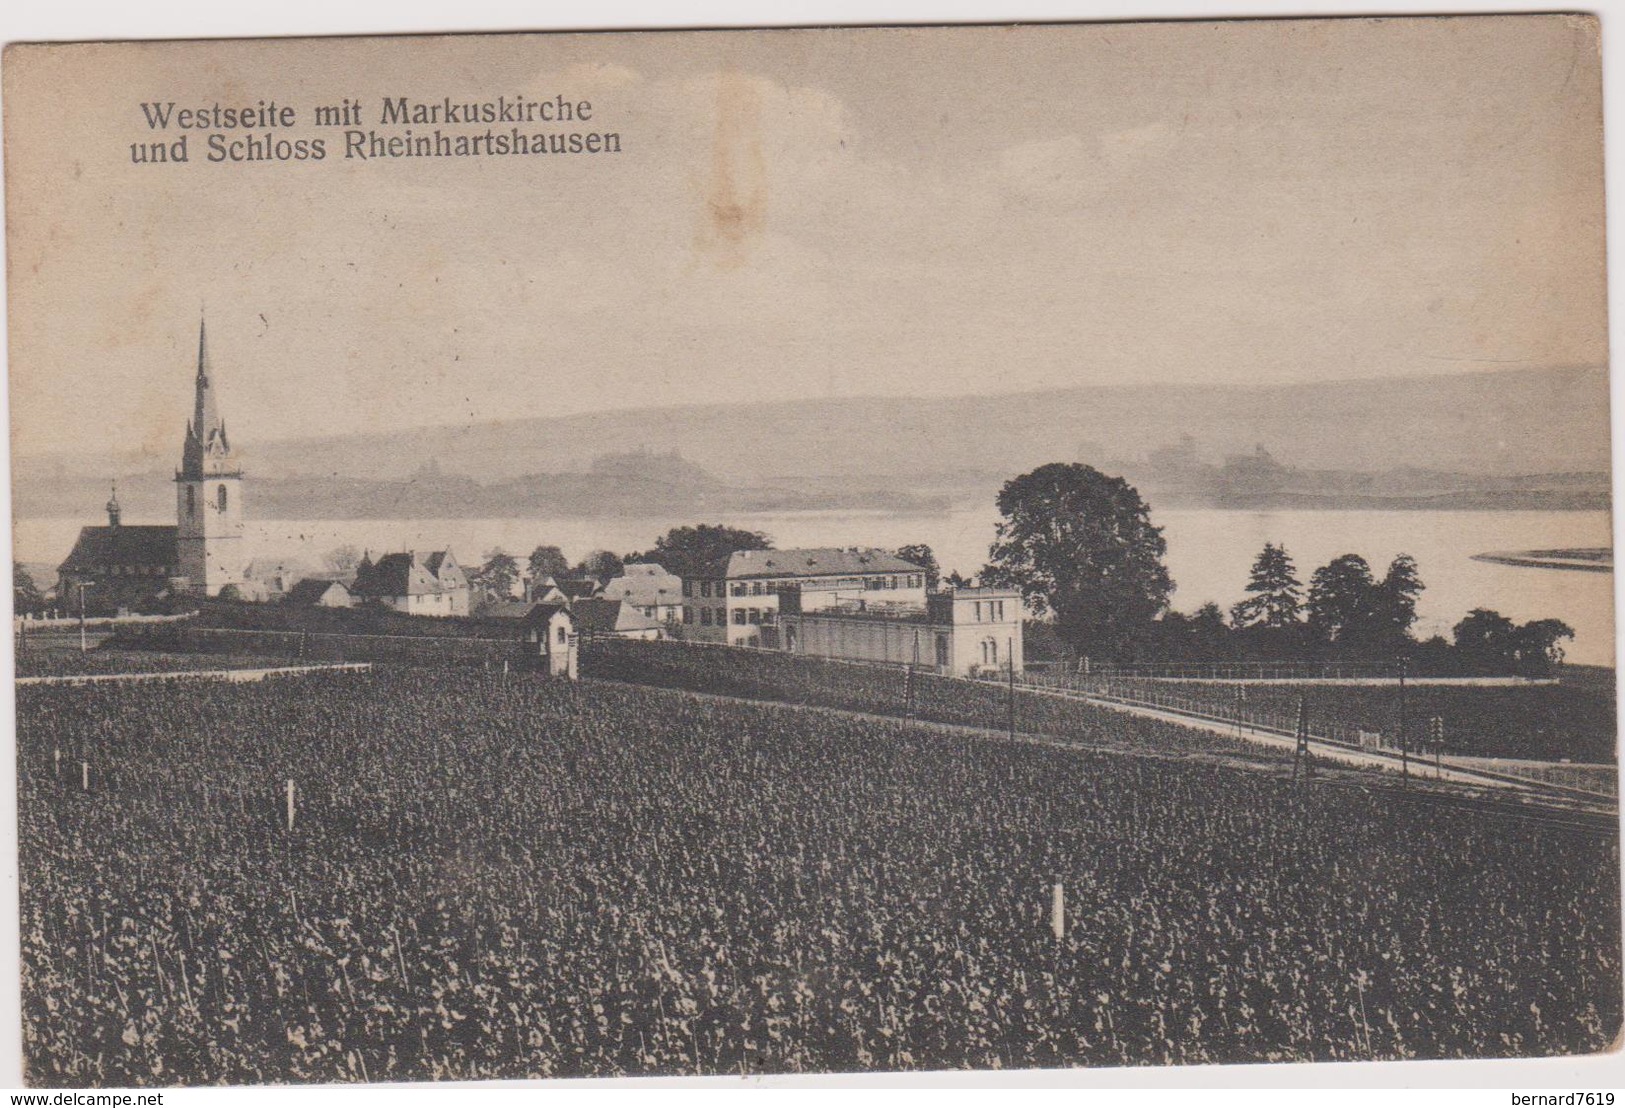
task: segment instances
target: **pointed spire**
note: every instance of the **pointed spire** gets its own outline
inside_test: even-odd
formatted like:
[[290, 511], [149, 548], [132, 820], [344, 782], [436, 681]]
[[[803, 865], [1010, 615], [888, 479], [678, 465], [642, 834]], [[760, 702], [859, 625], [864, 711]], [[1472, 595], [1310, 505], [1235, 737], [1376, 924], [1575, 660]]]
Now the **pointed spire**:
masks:
[[111, 482], [111, 496], [106, 505], [109, 521], [109, 526], [115, 528], [119, 527], [121, 523], [121, 508], [117, 496], [116, 478]]
[[188, 426], [183, 454], [182, 471], [185, 476], [195, 478], [203, 476], [205, 467], [223, 472], [231, 470], [230, 458], [231, 450], [224, 423], [218, 413], [206, 338], [206, 321], [200, 317], [200, 322], [193, 418]]

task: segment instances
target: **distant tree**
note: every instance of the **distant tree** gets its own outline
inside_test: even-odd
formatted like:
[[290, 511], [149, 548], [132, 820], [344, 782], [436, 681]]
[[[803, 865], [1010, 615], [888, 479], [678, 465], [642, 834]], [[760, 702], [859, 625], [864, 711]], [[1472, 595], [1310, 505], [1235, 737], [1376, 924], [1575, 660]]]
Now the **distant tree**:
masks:
[[484, 563], [475, 571], [474, 582], [486, 595], [496, 600], [505, 600], [511, 597], [519, 576], [518, 564], [515, 558], [500, 549], [495, 549], [486, 553]]
[[942, 584], [952, 588], [968, 587], [970, 581], [956, 570], [949, 572], [946, 577], [942, 579]]
[[324, 557], [324, 567], [335, 576], [348, 578], [353, 576], [361, 560], [361, 553], [352, 544], [343, 544], [328, 551]]
[[647, 552], [628, 554], [624, 562], [656, 562], [679, 577], [696, 577], [709, 570], [711, 566], [736, 551], [772, 549], [772, 543], [765, 534], [735, 528], [719, 524], [700, 524], [672, 528]]
[[1547, 674], [1562, 664], [1566, 652], [1559, 644], [1559, 640], [1573, 640], [1575, 633], [1572, 627], [1560, 620], [1554, 619], [1540, 619], [1518, 627], [1516, 655], [1520, 667], [1526, 674], [1537, 675]]
[[1236, 627], [1261, 627], [1278, 630], [1294, 626], [1303, 618], [1304, 606], [1302, 582], [1297, 578], [1295, 566], [1283, 545], [1267, 543], [1253, 563], [1246, 591], [1249, 595], [1231, 608], [1231, 620]]
[[1473, 610], [1453, 628], [1454, 642], [1460, 666], [1469, 672], [1498, 674], [1515, 672], [1535, 676], [1548, 674], [1563, 661], [1564, 653], [1559, 641], [1574, 638], [1573, 628], [1558, 619], [1543, 619], [1520, 625], [1493, 610], [1480, 608]]
[[1420, 577], [1416, 560], [1408, 554], [1401, 553], [1391, 562], [1378, 588], [1377, 606], [1378, 634], [1395, 648], [1399, 648], [1411, 642], [1411, 629], [1417, 620], [1417, 601], [1425, 586]]
[[559, 547], [552, 545], [539, 545], [529, 554], [528, 567], [532, 579], [552, 576], [556, 578], [568, 574], [570, 566], [567, 560]]
[[921, 566], [925, 571], [925, 579], [926, 589], [935, 591], [941, 578], [940, 569], [931, 546], [924, 544], [910, 544], [898, 548], [895, 553], [899, 559]]
[[1167, 547], [1160, 528], [1151, 524], [1148, 506], [1129, 483], [1079, 463], [1051, 463], [1006, 482], [995, 501], [1002, 515], [982, 578], [984, 583], [1018, 588], [1035, 615], [1053, 614], [1058, 632], [1079, 652], [1100, 657], [1124, 657], [1151, 629], [1152, 620], [1166, 611], [1174, 585], [1163, 563]]
[[20, 562], [14, 562], [14, 614], [32, 614], [42, 609], [44, 605], [44, 598], [32, 577]]
[[1469, 670], [1494, 673], [1507, 671], [1516, 664], [1516, 623], [1492, 609], [1475, 608], [1453, 627], [1453, 641], [1461, 663]]
[[1358, 555], [1345, 554], [1316, 570], [1312, 576], [1308, 596], [1308, 623], [1316, 638], [1338, 648], [1341, 653], [1366, 653], [1372, 650], [1378, 627], [1378, 586], [1366, 561]]
[[620, 575], [624, 568], [624, 562], [619, 556], [607, 550], [598, 550], [592, 552], [575, 567], [575, 575], [579, 577], [590, 577], [603, 582]]

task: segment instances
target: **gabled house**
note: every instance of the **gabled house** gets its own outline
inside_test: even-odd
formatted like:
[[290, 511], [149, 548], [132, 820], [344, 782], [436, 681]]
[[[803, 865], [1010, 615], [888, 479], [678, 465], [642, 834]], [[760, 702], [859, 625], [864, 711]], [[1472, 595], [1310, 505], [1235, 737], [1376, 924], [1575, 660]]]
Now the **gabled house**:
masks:
[[305, 578], [296, 582], [288, 589], [283, 598], [285, 603], [296, 606], [313, 607], [348, 608], [353, 605], [353, 598], [349, 589], [340, 581], [323, 578]]
[[602, 598], [591, 598], [573, 601], [569, 606], [576, 619], [576, 629], [584, 640], [600, 637], [614, 637], [653, 640], [665, 638], [664, 624], [625, 601]]
[[368, 555], [357, 568], [351, 591], [359, 602], [379, 605], [404, 614], [434, 616], [466, 616], [470, 614], [471, 591], [468, 579], [450, 550], [388, 553], [374, 562]]

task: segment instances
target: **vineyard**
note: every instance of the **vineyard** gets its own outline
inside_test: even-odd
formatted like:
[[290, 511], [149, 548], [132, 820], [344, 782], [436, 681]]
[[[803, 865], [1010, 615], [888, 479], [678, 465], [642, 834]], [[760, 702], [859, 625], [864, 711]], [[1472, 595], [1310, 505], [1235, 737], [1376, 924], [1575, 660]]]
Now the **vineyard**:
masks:
[[[1490, 808], [1442, 809], [1431, 798], [1358, 788], [1308, 787], [1204, 762], [995, 741], [939, 729], [624, 685], [379, 666], [370, 674], [325, 675], [248, 685], [20, 687], [18, 777], [24, 1051], [29, 1081], [54, 1086], [1087, 1065], [1530, 1055], [1604, 1050], [1621, 1028], [1619, 849], [1612, 836], [1559, 821], [1515, 822]], [[1099, 712], [1077, 717], [1082, 733], [1131, 747], [1178, 748], [1182, 727]], [[1063, 938], [1051, 936], [1051, 885], [1064, 885]], [[922, 714], [971, 711], [921, 694]]]

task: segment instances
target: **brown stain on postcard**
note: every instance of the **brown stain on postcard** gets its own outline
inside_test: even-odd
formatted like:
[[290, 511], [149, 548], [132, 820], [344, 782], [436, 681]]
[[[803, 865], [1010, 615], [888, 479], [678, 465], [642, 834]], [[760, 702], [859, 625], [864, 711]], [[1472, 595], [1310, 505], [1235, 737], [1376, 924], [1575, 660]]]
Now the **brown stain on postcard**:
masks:
[[709, 182], [705, 192], [697, 249], [721, 269], [737, 269], [747, 261], [751, 243], [765, 230], [768, 193], [761, 121], [761, 91], [755, 82], [734, 70], [723, 70], [717, 78], [717, 111]]

